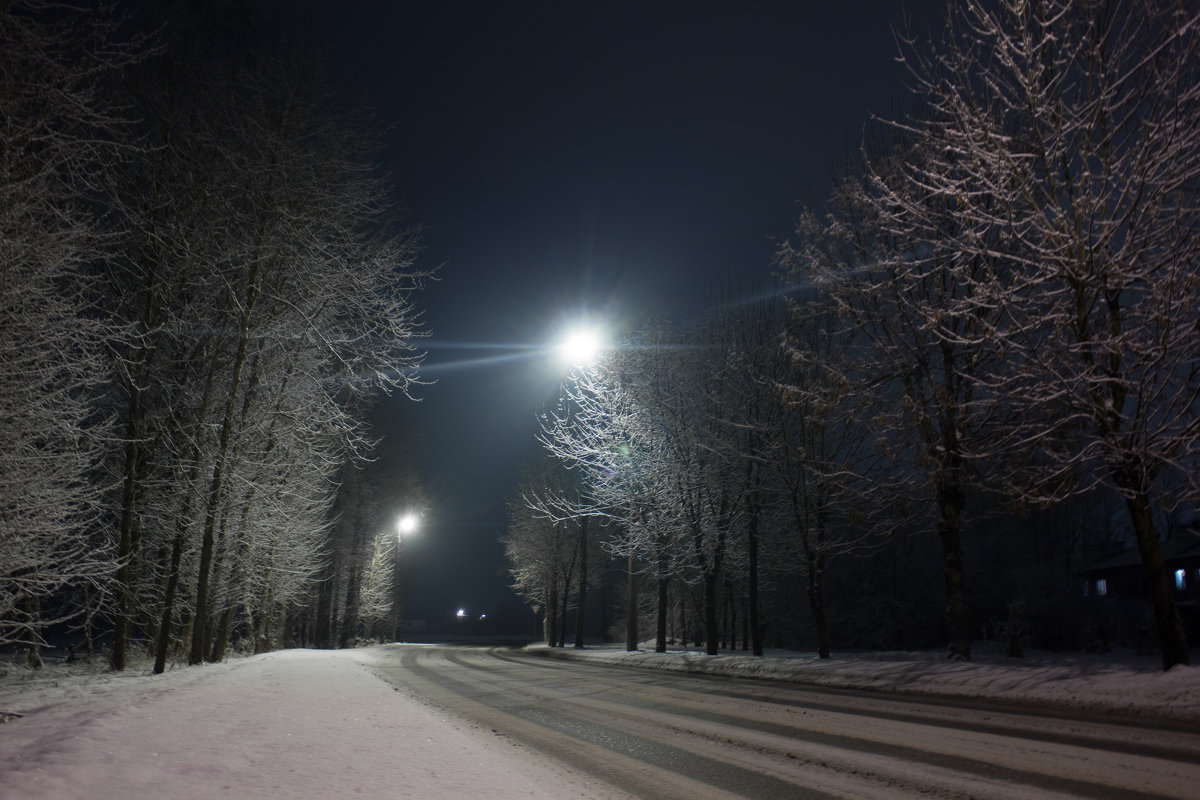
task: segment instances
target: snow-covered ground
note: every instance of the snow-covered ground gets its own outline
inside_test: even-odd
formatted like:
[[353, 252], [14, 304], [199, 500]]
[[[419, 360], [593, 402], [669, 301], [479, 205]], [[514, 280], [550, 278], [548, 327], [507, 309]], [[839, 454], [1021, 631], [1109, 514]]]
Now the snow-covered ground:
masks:
[[616, 798], [624, 795], [592, 789], [582, 777], [518, 751], [500, 735], [445, 718], [411, 697], [403, 696], [367, 670], [359, 658], [366, 650], [325, 651], [289, 650], [152, 675], [135, 669], [119, 675], [95, 669], [48, 666], [40, 675], [10, 667], [0, 681], [0, 715], [22, 714], [0, 725], [0, 800], [213, 800], [217, 798], [373, 798]]
[[[113, 675], [101, 666], [51, 664], [39, 672], [0, 664], [0, 732], [0, 798], [34, 800], [177, 798], [327, 798], [331, 797], [416, 798], [620, 797], [585, 777], [513, 747], [500, 732], [476, 729], [398, 692], [368, 671], [369, 649], [337, 651], [290, 650], [153, 675], [142, 669]], [[1200, 667], [1178, 667], [1163, 675], [1151, 657], [1033, 655], [1020, 661], [982, 655], [973, 663], [947, 663], [935, 653], [858, 654], [822, 661], [811, 655], [775, 652], [762, 659], [741, 655], [707, 656], [699, 652], [627, 653], [621, 648], [556, 649], [534, 647], [538, 654], [659, 668], [795, 679], [825, 685], [987, 698], [1085, 710], [1200, 721]]]

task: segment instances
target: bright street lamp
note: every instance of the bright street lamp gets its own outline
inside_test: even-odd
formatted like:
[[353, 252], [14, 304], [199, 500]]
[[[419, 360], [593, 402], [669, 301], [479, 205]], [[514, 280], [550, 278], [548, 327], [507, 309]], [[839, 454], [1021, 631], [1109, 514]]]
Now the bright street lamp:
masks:
[[557, 349], [561, 358], [572, 367], [579, 367], [586, 366], [593, 362], [605, 348], [605, 339], [603, 333], [597, 328], [593, 326], [579, 326], [569, 331], [559, 344]]
[[418, 526], [419, 520], [418, 516], [410, 512], [405, 514], [398, 519], [397, 524], [397, 530], [398, 534], [401, 538], [414, 532]]

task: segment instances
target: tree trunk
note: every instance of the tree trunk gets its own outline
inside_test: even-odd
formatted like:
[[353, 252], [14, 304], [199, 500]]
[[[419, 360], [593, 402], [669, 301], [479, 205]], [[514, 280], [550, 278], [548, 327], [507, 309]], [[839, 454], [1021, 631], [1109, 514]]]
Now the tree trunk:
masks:
[[1190, 664], [1186, 634], [1175, 604], [1171, 580], [1164, 566], [1157, 530], [1154, 523], [1147, 494], [1143, 491], [1126, 492], [1126, 505], [1131, 517], [1145, 574], [1148, 584], [1150, 600], [1156, 624], [1157, 636], [1161, 650], [1162, 665], [1164, 672], [1179, 664], [1186, 665]]
[[[120, 526], [117, 557], [120, 565], [115, 580], [116, 604], [110, 662], [113, 669], [119, 671], [125, 669], [132, 624], [131, 619], [134, 589], [132, 583], [136, 573], [134, 563], [140, 542], [137, 514], [138, 487], [141, 481], [141, 453], [143, 430], [143, 402], [142, 387], [146, 385], [150, 354], [142, 348], [137, 355], [137, 369], [128, 382], [129, 398], [128, 419], [126, 425], [126, 439], [123, 456], [123, 477]], [[148, 300], [144, 320], [147, 329], [151, 328], [150, 316], [152, 303]], [[151, 280], [145, 290], [152, 295]], [[151, 279], [157, 273], [151, 270]]]
[[214, 477], [209, 496], [209, 509], [206, 514], [203, 532], [192, 629], [191, 643], [188, 660], [189, 665], [195, 665], [202, 662], [205, 649], [208, 624], [209, 583], [215, 546], [215, 530], [216, 504], [220, 493], [221, 479], [221, 471], [219, 467], [214, 470]]
[[558, 608], [557, 587], [553, 584], [547, 593], [547, 596], [544, 623], [544, 639], [548, 646], [554, 647], [557, 640], [557, 618]]
[[173, 541], [170, 561], [168, 581], [166, 586], [156, 646], [156, 656], [153, 670], [154, 674], [161, 674], [165, 671], [165, 667], [170, 641], [171, 623], [173, 615], [174, 602], [178, 586], [183, 543], [183, 536], [182, 532], [177, 531]]
[[655, 652], [666, 652], [667, 626], [667, 621], [669, 610], [669, 594], [668, 587], [669, 579], [666, 568], [665, 558], [660, 558], [657, 582], [657, 607]]
[[[259, 611], [254, 629], [254, 638], [253, 653], [258, 654], [274, 649], [272, 640], [274, 624], [277, 614], [273, 606], [271, 591], [269, 587], [264, 593], [263, 599], [259, 605]], [[268, 586], [272, 577], [268, 575]]]
[[[211, 663], [218, 662], [223, 655], [228, 635], [227, 625], [233, 623], [229, 607], [230, 597], [234, 584], [232, 577], [224, 578], [224, 568], [228, 552], [227, 537], [228, 509], [222, 513], [221, 522], [216, 536], [213, 565], [210, 572], [210, 586], [220, 590], [220, 595], [214, 595], [210, 601], [210, 622], [205, 647], [208, 652], [206, 660]], [[219, 617], [215, 622], [211, 621], [211, 616], [219, 613]]]
[[943, 553], [945, 594], [946, 598], [946, 621], [948, 640], [947, 656], [949, 660], [971, 660], [965, 585], [965, 575], [961, 542], [961, 516], [965, 503], [965, 496], [960, 486], [955, 482], [939, 483], [937, 490], [937, 500], [940, 511], [938, 531]]
[[599, 574], [599, 581], [598, 590], [600, 594], [600, 602], [596, 604], [599, 618], [599, 629], [602, 633], [604, 640], [608, 641], [608, 634], [612, 622], [615, 605], [614, 594], [616, 590], [614, 582], [607, 580], [608, 575], [607, 571], [601, 570]]
[[359, 600], [359, 573], [357, 569], [351, 569], [348, 574], [347, 585], [343, 615], [338, 637], [337, 646], [342, 649], [348, 648], [357, 633]]
[[678, 599], [679, 619], [679, 623], [678, 640], [683, 649], [687, 649], [688, 643], [688, 639], [686, 607], [687, 590], [685, 586]]
[[325, 566], [318, 584], [318, 593], [315, 614], [315, 619], [309, 620], [309, 625], [312, 632], [312, 643], [315, 648], [322, 649], [332, 649], [333, 645], [332, 618], [333, 595], [335, 591], [335, 575], [333, 562], [329, 562]]
[[26, 644], [26, 665], [32, 669], [41, 669], [43, 666], [37, 632], [39, 627], [40, 611], [40, 601], [36, 596], [26, 595], [20, 600], [18, 605], [26, 622], [30, 641]]
[[579, 649], [584, 647], [585, 606], [588, 578], [588, 549], [587, 526], [588, 519], [585, 515], [580, 521], [579, 550], [579, 584], [574, 647]]
[[636, 567], [636, 559], [632, 552], [628, 555], [627, 566], [626, 609], [626, 651], [632, 652], [638, 650], [638, 593]]
[[719, 636], [718, 599], [717, 595], [719, 588], [718, 576], [715, 571], [711, 570], [705, 573], [703, 581], [704, 595], [705, 639], [706, 651], [707, 655], [716, 655], [719, 651]]
[[725, 586], [725, 625], [728, 630], [728, 640], [730, 640], [730, 650], [738, 650], [738, 608], [733, 601], [733, 582], [726, 579]]
[[571, 582], [568, 571], [567, 577], [564, 580], [562, 593], [560, 597], [560, 611], [558, 615], [559, 623], [557, 646], [561, 648], [565, 648], [566, 632], [566, 624], [568, 615], [569, 601]]
[[225, 463], [230, 447], [234, 411], [247, 349], [249, 336], [247, 323], [244, 319], [229, 387], [229, 395], [222, 424], [218, 450], [207, 497], [196, 594], [189, 665], [199, 664], [203, 659], [209, 626], [208, 609], [211, 573], [216, 545], [216, 527], [223, 486]]
[[828, 659], [831, 655], [828, 626], [824, 607], [823, 590], [823, 579], [824, 553], [818, 550], [810, 560], [808, 572], [808, 591], [810, 606], [817, 638], [819, 658]]
[[138, 406], [139, 391], [134, 387], [131, 397], [129, 413], [131, 417], [126, 435], [130, 438], [125, 445], [121, 516], [117, 555], [120, 566], [115, 579], [116, 605], [113, 626], [113, 637], [110, 654], [110, 665], [115, 670], [120, 671], [126, 668], [131, 625], [132, 588], [131, 583], [134, 572], [133, 538], [136, 475], [138, 459], [137, 426], [133, 418], [140, 414]]
[[748, 498], [747, 503], [749, 512], [746, 535], [748, 560], [748, 620], [753, 656], [763, 656], [763, 649], [761, 627], [759, 619], [759, 602], [758, 527], [757, 505]]
[[392, 641], [399, 641], [403, 633], [403, 576], [402, 541], [398, 536], [395, 542], [393, 572], [393, 593], [391, 613], [392, 629]]
[[231, 604], [225, 608], [221, 617], [208, 661], [212, 663], [220, 662], [223, 658], [228, 644], [235, 613], [235, 605]]
[[191, 609], [185, 607], [181, 612], [180, 618], [181, 640], [180, 646], [181, 650], [186, 643], [190, 642], [192, 627], [192, 621], [193, 619]]

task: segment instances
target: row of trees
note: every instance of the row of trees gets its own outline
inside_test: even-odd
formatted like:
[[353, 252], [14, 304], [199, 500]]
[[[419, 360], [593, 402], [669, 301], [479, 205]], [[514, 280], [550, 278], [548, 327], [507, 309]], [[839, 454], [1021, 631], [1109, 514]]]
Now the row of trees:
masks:
[[0, 507], [0, 643], [38, 643], [45, 627], [84, 609], [86, 633], [111, 630], [111, 664], [121, 670], [135, 641], [151, 645], [160, 672], [173, 652], [192, 663], [219, 658], [238, 637], [258, 651], [289, 641], [306, 617], [310, 639], [331, 644], [336, 621], [354, 631], [361, 575], [369, 570], [377, 519], [357, 519], [335, 507], [339, 485], [355, 483], [354, 469], [371, 447], [366, 421], [372, 390], [408, 390], [419, 362], [420, 317], [412, 299], [426, 277], [414, 265], [415, 239], [396, 225], [388, 185], [376, 164], [371, 122], [360, 110], [339, 108], [325, 91], [316, 57], [243, 15], [166, 3], [121, 22], [104, 12], [32, 1], [4, 4], [0, 16], [3, 128], [0, 132], [0, 283], [4, 284]]
[[[1158, 0], [1138, 4], [1065, 0], [964, 0], [952, 4], [943, 35], [930, 46], [901, 42], [914, 95], [908, 116], [879, 124], [821, 214], [807, 211], [777, 259], [790, 291], [786, 316], [761, 310], [643, 334], [568, 381], [559, 407], [546, 415], [541, 441], [576, 481], [572, 492], [527, 486], [508, 538], [519, 590], [540, 603], [549, 589], [527, 581], [529, 566], [515, 547], [526, 517], [560, 523], [590, 518], [608, 522], [607, 549], [659, 582], [659, 648], [665, 647], [666, 584], [702, 586], [705, 641], [713, 653], [719, 636], [716, 607], [721, 582], [735, 579], [745, 588], [748, 616], [757, 614], [762, 556], [805, 577], [817, 645], [828, 656], [825, 586], [835, 556], [845, 576], [860, 568], [845, 554], [868, 547], [874, 564], [907, 531], [932, 530], [942, 584], [949, 657], [970, 658], [972, 631], [966, 566], [970, 541], [983, 547], [985, 530], [1017, 541], [1032, 519], [1109, 494], [1123, 506], [1142, 560], [1163, 667], [1189, 662], [1187, 644], [1162, 558], [1160, 509], [1196, 501], [1200, 414], [1200, 16], [1190, 5]], [[759, 652], [756, 619], [749, 626]]]

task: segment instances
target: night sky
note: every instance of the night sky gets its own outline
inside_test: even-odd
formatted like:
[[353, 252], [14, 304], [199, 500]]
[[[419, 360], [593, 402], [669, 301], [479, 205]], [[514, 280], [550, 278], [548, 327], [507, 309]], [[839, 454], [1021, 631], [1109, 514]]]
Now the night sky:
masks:
[[508, 590], [499, 538], [522, 460], [537, 452], [535, 415], [555, 397], [562, 370], [543, 350], [573, 318], [592, 314], [619, 328], [655, 314], [693, 310], [715, 301], [719, 286], [732, 283], [745, 291], [770, 285], [774, 243], [788, 235], [802, 204], [820, 204], [840, 166], [857, 147], [872, 112], [888, 116], [905, 100], [893, 29], [907, 17], [923, 39], [942, 20], [943, 0], [851, 0], [828, 2], [424, 2], [280, 2], [281, 15], [328, 50], [339, 86], [370, 101], [387, 127], [383, 157], [411, 221], [423, 227], [421, 267], [441, 266], [439, 278], [419, 299], [431, 335], [420, 404], [389, 399], [379, 410], [379, 429], [415, 459], [431, 498], [428, 518], [409, 551], [414, 580], [408, 598], [412, 617], [442, 621], [462, 606], [472, 615], [517, 602]]

